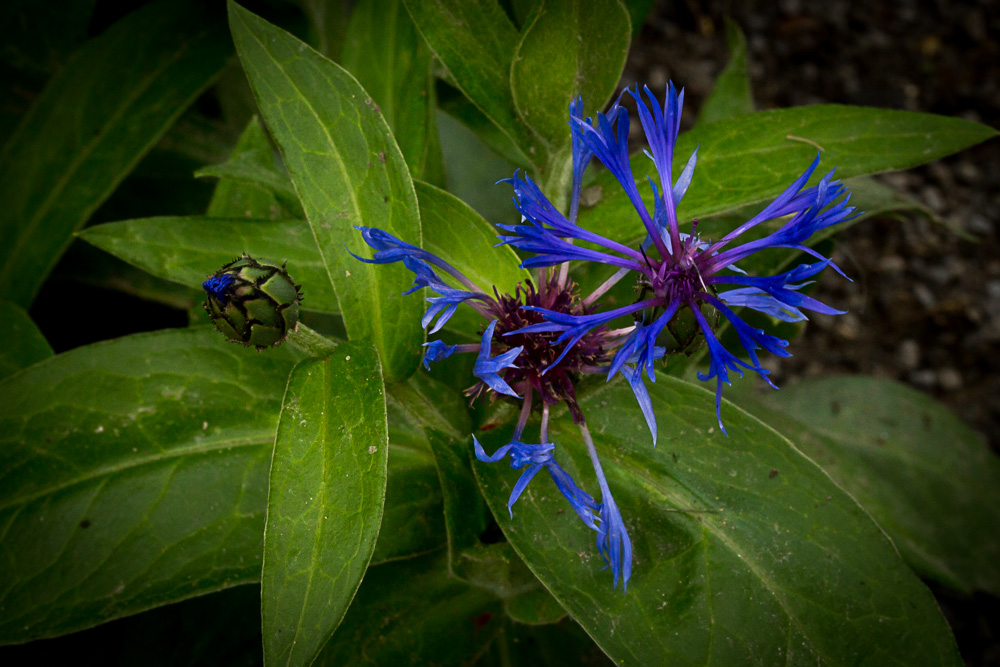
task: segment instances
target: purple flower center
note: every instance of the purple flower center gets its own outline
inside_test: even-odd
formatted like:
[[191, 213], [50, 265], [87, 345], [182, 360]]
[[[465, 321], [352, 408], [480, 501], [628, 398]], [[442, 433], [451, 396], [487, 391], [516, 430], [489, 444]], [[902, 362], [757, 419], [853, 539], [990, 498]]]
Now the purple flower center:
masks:
[[[561, 287], [554, 275], [540, 292], [530, 280], [518, 286], [513, 295], [496, 293], [496, 302], [488, 305], [489, 312], [497, 321], [492, 340], [492, 354], [497, 355], [517, 347], [523, 348], [511, 367], [504, 370], [503, 379], [522, 396], [528, 384], [550, 405], [566, 402], [574, 416], [582, 419], [577, 402], [571, 375], [607, 363], [610, 358], [605, 348], [606, 328], [602, 326], [591, 330], [567, 350], [567, 343], [557, 341], [562, 331], [522, 331], [525, 327], [544, 324], [546, 320], [543, 313], [522, 308], [528, 306], [573, 316], [587, 315], [590, 311], [579, 298], [576, 284], [569, 280]], [[485, 383], [479, 382], [465, 391], [473, 401], [489, 388]]]
[[658, 297], [664, 299], [666, 303], [676, 302], [687, 303], [694, 299], [696, 294], [705, 289], [703, 280], [696, 264], [691, 263], [687, 268], [676, 264], [666, 268], [662, 277], [657, 276], [653, 278], [652, 285], [654, 294]]

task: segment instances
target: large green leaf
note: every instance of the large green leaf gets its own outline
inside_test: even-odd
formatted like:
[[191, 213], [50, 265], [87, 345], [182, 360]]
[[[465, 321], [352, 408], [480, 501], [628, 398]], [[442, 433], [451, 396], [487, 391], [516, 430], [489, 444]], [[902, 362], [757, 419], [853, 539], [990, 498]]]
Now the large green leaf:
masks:
[[0, 198], [4, 203], [4, 219], [0, 227], [0, 283], [3, 297], [26, 307], [70, 241], [72, 232], [83, 224], [187, 106], [221, 70], [230, 51], [222, 23], [204, 2], [163, 0], [138, 10], [90, 42], [53, 78], [0, 153]]
[[511, 89], [509, 76], [519, 36], [516, 30], [496, 0], [405, 0], [405, 5], [422, 36], [464, 94], [523, 154], [523, 165], [544, 166], [546, 157], [543, 143], [523, 123], [517, 114]]
[[890, 381], [859, 377], [837, 377], [804, 382], [776, 392], [745, 394], [739, 404], [780, 430], [858, 500], [889, 535], [916, 572], [966, 592], [981, 590], [1000, 595], [1000, 546], [992, 537], [1000, 520], [1000, 461], [978, 435], [938, 403], [916, 391]]
[[372, 555], [381, 524], [386, 486], [388, 447], [385, 397], [380, 365], [373, 347], [344, 343], [331, 358], [304, 360], [292, 371], [283, 402], [271, 465], [267, 517], [265, 526], [261, 597], [265, 664], [310, 665], [344, 615], [359, 586]]
[[123, 221], [90, 227], [80, 232], [79, 236], [88, 242], [156, 276], [186, 285], [199, 288], [207, 276], [243, 253], [287, 263], [290, 274], [303, 288], [305, 308], [325, 312], [337, 312], [337, 301], [307, 222], [294, 220], [281, 221], [210, 218], [189, 216], [155, 218]]
[[433, 56], [416, 29], [404, 6], [397, 0], [363, 0], [354, 7], [346, 34], [341, 64], [354, 75], [382, 111], [394, 134], [414, 178], [439, 181], [444, 176], [436, 125], [436, 99], [431, 68]]
[[262, 354], [223, 342], [216, 331], [201, 329], [138, 335], [85, 347], [50, 359], [7, 379], [0, 387], [4, 400], [0, 402], [0, 559], [0, 642], [11, 642], [64, 633], [164, 603], [258, 578], [252, 551], [260, 549], [270, 447], [284, 383], [295, 359], [292, 348]]
[[631, 30], [628, 12], [619, 0], [552, 0], [541, 3], [523, 30], [510, 71], [510, 85], [516, 107], [522, 119], [542, 137], [553, 150], [569, 144], [571, 136], [568, 120], [568, 105], [574, 97], [582, 94], [586, 116], [603, 108], [616, 89], [629, 49]]
[[5, 342], [0, 351], [0, 380], [18, 371], [53, 355], [53, 349], [27, 313], [17, 305], [6, 302], [0, 302], [0, 338]]
[[729, 61], [715, 82], [711, 93], [699, 111], [698, 123], [712, 123], [754, 112], [754, 107], [748, 71], [746, 39], [738, 24], [727, 18], [725, 22], [727, 41], [730, 53]]
[[412, 182], [405, 162], [376, 104], [349, 73], [319, 54], [303, 42], [230, 2], [230, 21], [236, 45], [265, 121], [281, 150], [339, 302], [350, 339], [369, 340], [378, 348], [386, 379], [404, 379], [418, 366], [421, 340], [419, 300], [402, 297], [410, 282], [409, 273], [403, 266], [373, 266], [360, 263], [345, 251], [361, 242], [354, 225], [373, 225], [417, 245], [421, 240], [420, 221]]
[[490, 594], [449, 577], [443, 553], [382, 565], [369, 570], [355, 600], [338, 630], [324, 648], [315, 664], [333, 666], [363, 664], [389, 665], [396, 664], [458, 665], [471, 663], [483, 652], [502, 627], [499, 601]]
[[[564, 499], [543, 475], [536, 478], [514, 508], [513, 520], [507, 515], [507, 498], [519, 473], [504, 465], [477, 463], [474, 468], [493, 512], [511, 543], [551, 592], [616, 662], [638, 664], [680, 663], [687, 664], [961, 664], [949, 630], [930, 593], [902, 561], [889, 541], [859, 505], [780, 435], [732, 405], [722, 406], [729, 437], [717, 431], [713, 397], [706, 390], [669, 377], [659, 377], [649, 390], [659, 424], [659, 445], [654, 449], [630, 389], [616, 382], [581, 401], [614, 494], [630, 533], [635, 554], [628, 591], [616, 590], [594, 547], [594, 534], [576, 518]], [[549, 426], [557, 458], [585, 490], [598, 490], [578, 431], [566, 414]], [[483, 435], [488, 452], [505, 443], [510, 431], [498, 429]]]
[[[138, 335], [77, 349], [37, 364], [0, 383], [0, 597], [0, 644], [60, 634], [224, 587], [259, 580], [269, 467], [280, 403], [289, 373], [299, 356], [291, 346], [259, 353], [226, 343], [214, 329], [203, 328]], [[441, 491], [427, 437], [404, 415], [422, 409], [421, 394], [406, 393], [406, 413], [396, 401], [389, 403], [391, 454], [383, 533], [373, 555], [376, 562], [428, 551], [445, 543]]]
[[[998, 132], [986, 126], [962, 119], [910, 112], [862, 107], [819, 105], [752, 113], [712, 124], [703, 124], [679, 137], [675, 153], [674, 174], [678, 174], [693, 150], [698, 146], [698, 162], [693, 181], [678, 210], [681, 220], [698, 218], [776, 196], [802, 174], [821, 148], [823, 157], [814, 179], [834, 168], [839, 179], [897, 169], [904, 169], [935, 160], [995, 136]], [[621, 188], [608, 171], [600, 173], [590, 194], [595, 205], [581, 210], [579, 223], [585, 228], [621, 242], [636, 239], [644, 233], [640, 219]], [[640, 154], [632, 159], [632, 172], [651, 212], [652, 194], [645, 175], [656, 175], [651, 162]]]

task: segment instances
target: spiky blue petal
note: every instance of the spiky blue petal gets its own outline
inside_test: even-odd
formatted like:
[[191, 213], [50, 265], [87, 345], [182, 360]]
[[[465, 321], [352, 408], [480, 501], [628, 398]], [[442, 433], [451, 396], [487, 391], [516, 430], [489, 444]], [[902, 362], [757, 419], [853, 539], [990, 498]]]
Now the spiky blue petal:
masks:
[[[719, 298], [728, 305], [738, 307], [747, 307], [786, 322], [795, 322], [807, 320], [807, 316], [797, 308], [784, 303], [756, 288], [739, 288], [719, 293]], [[794, 290], [799, 289], [802, 285], [788, 285], [786, 289]]]
[[428, 342], [423, 344], [426, 349], [423, 359], [423, 364], [426, 370], [430, 370], [430, 363], [445, 359], [452, 355], [457, 349], [458, 345], [448, 345], [439, 340]]
[[583, 522], [594, 531], [599, 530], [595, 513], [599, 507], [592, 497], [577, 486], [570, 476], [554, 459], [555, 446], [551, 443], [537, 444], [528, 444], [517, 441], [513, 441], [499, 448], [491, 455], [487, 455], [479, 441], [473, 436], [475, 455], [479, 461], [493, 463], [500, 461], [509, 453], [512, 469], [526, 468], [513, 488], [508, 501], [508, 509], [513, 519], [512, 508], [529, 483], [543, 467], [547, 469], [557, 488], [569, 502], [571, 506]]
[[480, 352], [474, 367], [474, 375], [480, 379], [496, 392], [520, 398], [514, 390], [500, 377], [499, 372], [506, 368], [514, 367], [514, 361], [523, 349], [523, 345], [516, 347], [491, 359], [491, 343], [497, 320], [493, 320], [486, 328], [482, 337]]
[[787, 272], [773, 276], [765, 277], [737, 276], [718, 276], [710, 279], [712, 284], [734, 284], [754, 288], [769, 295], [776, 301], [790, 308], [798, 309], [805, 308], [820, 313], [832, 315], [844, 314], [846, 311], [839, 310], [826, 305], [821, 302], [797, 291], [803, 286], [800, 282], [817, 274], [830, 264], [829, 260], [810, 264], [803, 264]]
[[627, 584], [631, 575], [632, 553], [632, 546], [620, 512], [610, 492], [605, 492], [601, 503], [599, 515], [600, 521], [596, 543], [599, 552], [612, 572], [615, 589], [620, 576], [623, 584], [623, 591], [627, 591]]

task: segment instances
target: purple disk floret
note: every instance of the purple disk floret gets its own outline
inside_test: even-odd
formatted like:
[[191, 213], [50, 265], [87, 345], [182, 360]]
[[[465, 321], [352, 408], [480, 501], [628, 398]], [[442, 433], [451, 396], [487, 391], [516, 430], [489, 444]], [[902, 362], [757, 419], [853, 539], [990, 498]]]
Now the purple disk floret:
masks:
[[[620, 338], [608, 345], [619, 349], [605, 369], [609, 381], [618, 371], [625, 375], [637, 397], [656, 444], [656, 423], [641, 375], [655, 381], [653, 361], [664, 355], [665, 348], [656, 344], [662, 332], [683, 309], [689, 309], [708, 346], [709, 373], [699, 373], [700, 380], [716, 379], [716, 410], [720, 428], [725, 431], [721, 417], [722, 383], [730, 384], [729, 371], [752, 370], [769, 382], [768, 373], [757, 357], [758, 350], [788, 357], [787, 342], [748, 324], [732, 308], [749, 308], [785, 321], [805, 320], [803, 309], [826, 314], [844, 313], [799, 292], [812, 277], [828, 266], [843, 275], [840, 269], [805, 243], [814, 233], [853, 217], [845, 187], [828, 172], [815, 186], [804, 187], [819, 163], [819, 155], [803, 174], [761, 212], [715, 241], [699, 239], [694, 220], [690, 234], [681, 233], [676, 209], [693, 179], [698, 152], [694, 151], [675, 180], [672, 169], [684, 95], [670, 83], [662, 107], [648, 88], [626, 91], [634, 98], [658, 181], [646, 176], [655, 201], [652, 212], [644, 202], [634, 178], [628, 152], [629, 113], [616, 103], [606, 114], [597, 114], [597, 121], [572, 118], [574, 146], [592, 154], [612, 173], [633, 205], [647, 238], [639, 247], [630, 247], [584, 229], [559, 213], [530, 178], [516, 173], [508, 181], [515, 189], [515, 203], [523, 218], [519, 224], [504, 226], [503, 242], [531, 255], [524, 266], [550, 266], [574, 260], [600, 262], [618, 270], [598, 291], [602, 292], [631, 272], [644, 292], [636, 303], [610, 311], [578, 315], [537, 310], [545, 321], [525, 330], [557, 332], [569, 348], [595, 326], [609, 326], [615, 319], [631, 316], [634, 326], [619, 328]], [[797, 249], [818, 260], [769, 278], [748, 276], [735, 264], [768, 247]], [[736, 356], [721, 344], [705, 312], [713, 309], [732, 325], [747, 359]], [[776, 231], [739, 244], [740, 236], [763, 222], [785, 218]], [[576, 248], [575, 241], [586, 242], [587, 248]]]

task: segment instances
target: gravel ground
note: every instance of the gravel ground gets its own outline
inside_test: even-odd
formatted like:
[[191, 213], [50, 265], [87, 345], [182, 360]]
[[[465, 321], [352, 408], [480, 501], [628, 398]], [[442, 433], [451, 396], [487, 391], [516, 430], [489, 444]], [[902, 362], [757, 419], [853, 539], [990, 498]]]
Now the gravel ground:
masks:
[[[857, 373], [896, 379], [936, 397], [978, 430], [1000, 452], [1000, 266], [1000, 217], [996, 193], [1000, 191], [1000, 141], [996, 140], [916, 170], [879, 176], [883, 181], [912, 196], [938, 216], [937, 223], [917, 213], [867, 219], [842, 236], [833, 258], [856, 280], [852, 284], [827, 271], [814, 296], [851, 312], [841, 317], [814, 316], [806, 334], [795, 341], [793, 358], [769, 361], [779, 385], [822, 374]], [[962, 117], [1000, 128], [1000, 12], [992, 2], [896, 1], [873, 5], [837, 0], [812, 3], [793, 0], [736, 2], [660, 2], [634, 44], [624, 82], [638, 81], [662, 91], [668, 77], [686, 88], [688, 126], [727, 60], [722, 17], [731, 16], [746, 32], [753, 92], [759, 109], [822, 103], [844, 103], [920, 111]], [[971, 665], [1000, 665], [1000, 599], [983, 595], [967, 598], [932, 586], [955, 630], [964, 659]]]

